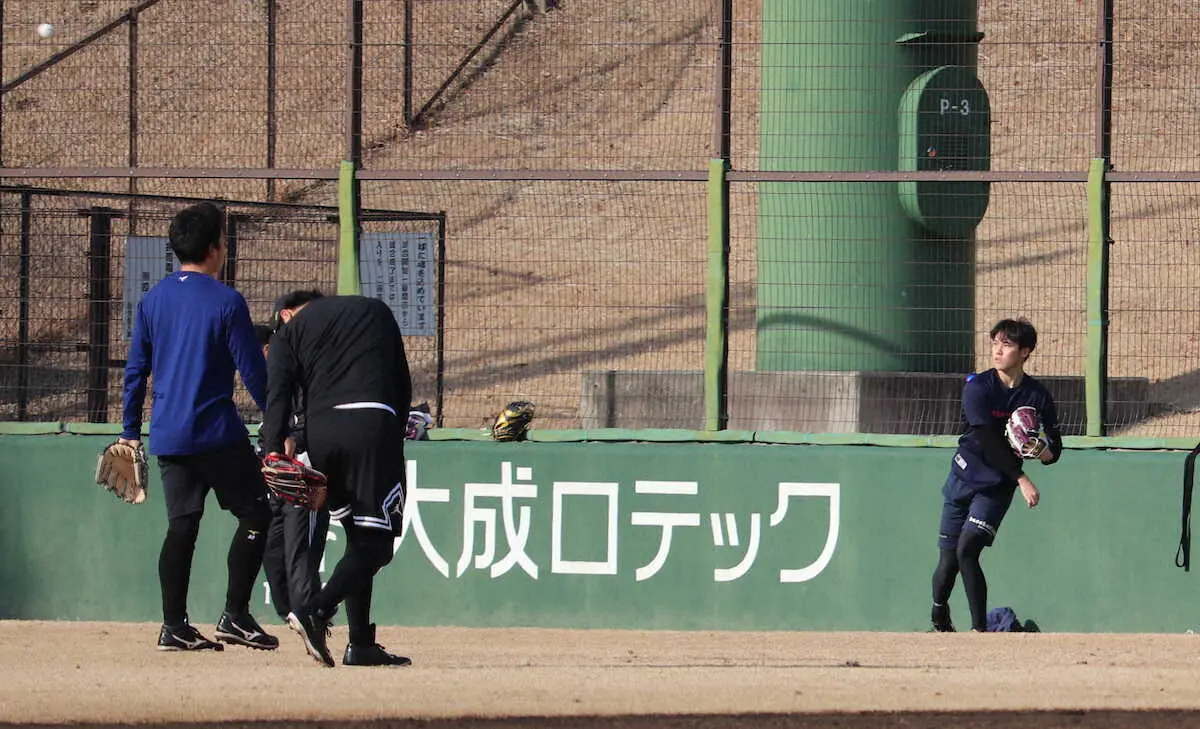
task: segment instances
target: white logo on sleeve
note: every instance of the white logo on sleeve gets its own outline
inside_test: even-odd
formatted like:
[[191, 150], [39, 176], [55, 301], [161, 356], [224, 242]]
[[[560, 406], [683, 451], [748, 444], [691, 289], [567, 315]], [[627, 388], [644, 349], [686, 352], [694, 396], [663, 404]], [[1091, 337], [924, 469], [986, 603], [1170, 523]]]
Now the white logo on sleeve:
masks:
[[967, 470], [967, 463], [961, 454], [956, 453], [954, 457], [954, 461], [958, 466], [963, 471]]

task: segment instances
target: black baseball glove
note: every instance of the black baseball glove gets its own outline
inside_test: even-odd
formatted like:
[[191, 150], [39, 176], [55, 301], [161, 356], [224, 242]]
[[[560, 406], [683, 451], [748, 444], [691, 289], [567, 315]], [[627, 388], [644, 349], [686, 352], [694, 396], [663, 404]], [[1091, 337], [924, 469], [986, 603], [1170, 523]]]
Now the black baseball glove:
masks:
[[516, 401], [508, 404], [496, 417], [491, 429], [492, 438], [498, 441], [525, 441], [535, 413], [534, 403], [527, 401]]

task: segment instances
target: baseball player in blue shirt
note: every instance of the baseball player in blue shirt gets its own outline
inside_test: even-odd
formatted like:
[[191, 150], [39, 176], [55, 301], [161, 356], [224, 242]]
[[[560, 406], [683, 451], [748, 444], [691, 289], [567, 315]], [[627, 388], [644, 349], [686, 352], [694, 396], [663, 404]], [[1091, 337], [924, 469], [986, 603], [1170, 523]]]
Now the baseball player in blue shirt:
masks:
[[215, 491], [220, 506], [239, 520], [228, 553], [228, 582], [225, 608], [216, 625], [215, 636], [219, 641], [261, 649], [276, 649], [279, 640], [267, 634], [249, 613], [249, 599], [262, 562], [266, 533], [271, 517], [259, 463], [233, 399], [235, 369], [260, 409], [265, 402], [266, 368], [246, 302], [239, 292], [217, 280], [227, 254], [224, 210], [210, 203], [200, 203], [178, 212], [169, 228], [170, 244], [182, 267], [155, 285], [141, 300], [133, 323], [124, 380], [122, 443], [136, 443], [140, 437], [148, 379], [152, 377], [149, 452], [158, 458], [168, 522], [158, 565], [164, 621], [158, 639], [158, 650], [221, 650], [223, 646], [207, 639], [188, 622], [187, 599], [193, 555], [208, 491]]
[[1029, 509], [1037, 506], [1041, 496], [1035, 484], [1023, 470], [1023, 461], [1006, 439], [1005, 428], [1014, 409], [1029, 405], [1037, 410], [1046, 439], [1037, 459], [1047, 465], [1055, 463], [1063, 452], [1054, 400], [1046, 388], [1023, 369], [1037, 342], [1037, 332], [1026, 319], [1006, 319], [995, 324], [990, 333], [993, 368], [967, 377], [962, 396], [963, 429], [943, 491], [944, 500], [938, 543], [941, 557], [932, 578], [933, 600], [931, 615], [934, 632], [954, 632], [948, 602], [957, 576], [961, 573], [972, 620], [972, 631], [987, 631], [987, 583], [979, 561], [983, 549], [992, 543], [1018, 488]]

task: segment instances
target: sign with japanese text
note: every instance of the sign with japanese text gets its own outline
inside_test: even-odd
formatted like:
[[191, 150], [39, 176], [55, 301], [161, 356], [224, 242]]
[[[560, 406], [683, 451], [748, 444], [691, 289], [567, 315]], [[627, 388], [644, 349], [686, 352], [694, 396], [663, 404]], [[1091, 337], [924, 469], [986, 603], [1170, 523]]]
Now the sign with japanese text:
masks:
[[390, 232], [386, 233], [366, 233], [361, 236], [359, 254], [360, 288], [362, 295], [385, 301], [391, 309], [404, 336], [430, 336], [436, 333], [434, 281], [435, 238], [430, 232]]

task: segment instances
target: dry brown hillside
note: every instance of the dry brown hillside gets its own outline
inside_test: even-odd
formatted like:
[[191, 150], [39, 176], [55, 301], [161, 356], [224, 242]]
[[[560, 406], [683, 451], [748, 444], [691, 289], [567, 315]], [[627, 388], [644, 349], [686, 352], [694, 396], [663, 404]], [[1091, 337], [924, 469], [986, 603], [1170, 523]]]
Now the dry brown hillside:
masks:
[[[519, 8], [429, 108], [418, 129], [405, 126], [402, 3], [365, 0], [365, 206], [394, 210], [447, 212], [445, 414], [447, 426], [480, 426], [507, 398], [528, 397], [540, 402], [543, 427], [578, 427], [583, 372], [598, 370], [699, 370], [704, 356], [706, 201], [703, 181], [570, 181], [570, 172], [704, 172], [712, 153], [716, 1], [562, 0], [545, 15]], [[136, 161], [140, 166], [257, 169], [267, 166], [265, 1], [162, 0], [139, 15]], [[1197, 429], [1200, 314], [1192, 303], [1200, 269], [1194, 185], [1149, 181], [1114, 185], [1111, 375], [1149, 377], [1160, 417], [1125, 430], [1133, 435], [1192, 436]], [[1084, 173], [1095, 150], [1096, 0], [980, 1], [980, 70], [993, 106], [993, 170]], [[1086, 197], [1081, 182], [997, 182], [977, 243], [977, 329], [1010, 312], [1031, 316], [1043, 333], [1036, 373], [1081, 375], [1085, 351]], [[1112, 154], [1117, 171], [1197, 171], [1195, 102], [1200, 91], [1190, 2], [1118, 3]], [[130, 159], [128, 33], [124, 27], [4, 96], [3, 161], [6, 167], [124, 167]], [[330, 171], [345, 154], [344, 3], [278, 0], [276, 168]], [[506, 0], [413, 0], [412, 110], [420, 109], [510, 6]], [[4, 79], [8, 81], [129, 9], [126, 0], [10, 0], [4, 3]], [[761, 1], [735, 2], [733, 169], [758, 171], [758, 96], [762, 65]], [[734, 370], [754, 369], [755, 352], [756, 187], [733, 185], [731, 355]], [[328, 247], [334, 240], [298, 242], [264, 224], [257, 286], [246, 293], [257, 313], [265, 310], [272, 282], [329, 284], [331, 263], [289, 264], [291, 246]], [[139, 179], [138, 192], [266, 200], [264, 180]], [[275, 200], [329, 205], [336, 191], [327, 179], [279, 180]], [[125, 192], [128, 179], [35, 179], [36, 184]], [[432, 398], [433, 360], [428, 343], [418, 342], [418, 396]], [[14, 259], [13, 203], [7, 200], [0, 252], [7, 268]], [[6, 338], [11, 330], [14, 290], [7, 282], [0, 294]], [[531, 173], [526, 180], [464, 180], [496, 171]], [[51, 40], [37, 39], [32, 28], [47, 20], [59, 30]]]

